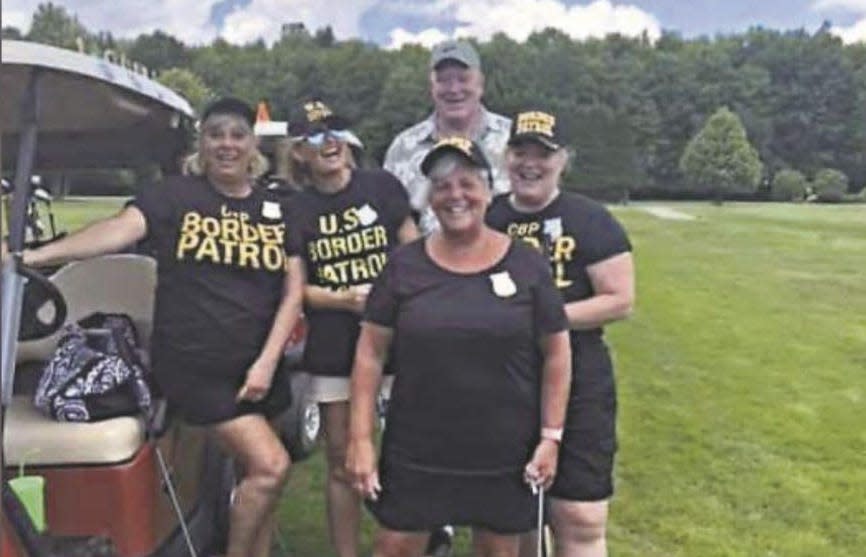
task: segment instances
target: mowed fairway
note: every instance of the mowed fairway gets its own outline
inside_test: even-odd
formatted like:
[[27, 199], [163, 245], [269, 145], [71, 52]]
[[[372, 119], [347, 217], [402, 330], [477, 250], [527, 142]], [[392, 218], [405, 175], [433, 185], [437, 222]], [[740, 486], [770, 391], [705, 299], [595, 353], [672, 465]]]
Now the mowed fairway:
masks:
[[[638, 307], [631, 321], [610, 327], [608, 337], [617, 361], [620, 396], [620, 446], [610, 534], [612, 556], [775, 556], [861, 556], [866, 548], [866, 206], [820, 206], [760, 204], [670, 204], [674, 208], [698, 217], [695, 221], [664, 220], [644, 212], [640, 205], [613, 209], [633, 237], [638, 269]], [[296, 467], [281, 508], [281, 535], [290, 556], [321, 557], [332, 554], [327, 543], [323, 497], [324, 465], [322, 451]], [[466, 532], [459, 533], [456, 555], [470, 555]], [[369, 552], [371, 520], [365, 520], [364, 552]], [[81, 215], [81, 203], [68, 203], [61, 206]]]
[[614, 503], [611, 536], [614, 556], [862, 556], [866, 542], [866, 280], [866, 207], [763, 205], [675, 205], [677, 209], [699, 217], [691, 222], [661, 220], [634, 208], [617, 210], [634, 240], [638, 264], [639, 290], [638, 308], [631, 322], [611, 327], [609, 339], [615, 349], [621, 396], [621, 450], [617, 468], [618, 494]]

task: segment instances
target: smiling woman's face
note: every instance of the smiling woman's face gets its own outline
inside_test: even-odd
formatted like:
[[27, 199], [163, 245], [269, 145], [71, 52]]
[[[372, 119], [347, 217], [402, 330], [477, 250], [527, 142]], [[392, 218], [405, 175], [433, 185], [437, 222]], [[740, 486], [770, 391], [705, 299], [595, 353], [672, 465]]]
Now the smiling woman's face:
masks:
[[441, 158], [434, 166], [430, 173], [431, 186], [428, 199], [430, 207], [437, 218], [443, 232], [464, 232], [483, 226], [485, 213], [491, 199], [491, 193], [487, 182], [478, 169], [470, 166], [456, 156]]
[[506, 164], [512, 191], [518, 200], [522, 203], [529, 206], [539, 206], [548, 201], [559, 186], [560, 178], [567, 163], [567, 155], [564, 149], [552, 151], [535, 142], [529, 141], [509, 146], [506, 156]]
[[203, 162], [205, 172], [210, 179], [222, 182], [233, 182], [248, 179], [249, 175], [250, 164], [255, 154], [256, 144], [256, 139], [248, 122], [241, 117], [233, 114], [212, 114], [202, 124], [199, 145], [200, 156]]
[[326, 176], [336, 172], [341, 172], [351, 166], [349, 156], [349, 148], [346, 142], [338, 136], [326, 133], [321, 141], [312, 141], [306, 140], [301, 142], [304, 161], [309, 165], [310, 171], [314, 177]]

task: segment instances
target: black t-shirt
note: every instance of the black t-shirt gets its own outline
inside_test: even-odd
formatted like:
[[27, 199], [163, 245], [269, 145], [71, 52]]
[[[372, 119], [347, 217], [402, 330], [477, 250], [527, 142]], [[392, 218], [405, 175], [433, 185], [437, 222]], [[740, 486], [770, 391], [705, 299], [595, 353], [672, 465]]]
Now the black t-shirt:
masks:
[[173, 177], [143, 190], [129, 203], [143, 212], [147, 225], [147, 240], [157, 259], [158, 277], [154, 323], [153, 349], [204, 362], [235, 362], [244, 366], [259, 353], [269, 333], [281, 296], [286, 262], [284, 209], [273, 195], [257, 187], [246, 198], [233, 198], [221, 194], [202, 177]]
[[[561, 192], [547, 207], [535, 213], [525, 213], [515, 210], [510, 203], [508, 194], [497, 196], [489, 208], [486, 219], [491, 227], [525, 241], [540, 251], [548, 258], [557, 288], [561, 291], [566, 303], [583, 300], [593, 296], [594, 292], [587, 267], [618, 254], [631, 251], [631, 245], [623, 228], [604, 206], [582, 195], [571, 192]], [[571, 332], [573, 359], [574, 384], [573, 391], [588, 396], [613, 392], [612, 370], [602, 340], [603, 328]]]
[[[311, 188], [293, 196], [289, 202], [290, 212], [289, 254], [302, 256], [306, 265], [308, 284], [339, 291], [352, 286], [371, 284], [385, 266], [390, 252], [398, 243], [397, 232], [411, 212], [405, 189], [392, 174], [379, 170], [355, 170], [346, 188], [334, 194], [325, 194]], [[313, 374], [333, 376], [349, 376], [361, 318], [352, 312], [328, 309], [306, 308], [309, 327], [304, 358], [306, 366]]]
[[364, 320], [394, 329], [391, 357], [396, 372], [383, 448], [384, 457], [402, 465], [426, 470], [467, 474], [493, 474], [520, 470], [528, 460], [539, 437], [542, 358], [537, 342], [540, 336], [567, 329], [561, 296], [555, 289], [547, 263], [532, 249], [513, 241], [504, 257], [485, 272], [462, 274], [442, 269], [427, 255], [424, 238], [398, 249], [374, 286], [367, 303]]

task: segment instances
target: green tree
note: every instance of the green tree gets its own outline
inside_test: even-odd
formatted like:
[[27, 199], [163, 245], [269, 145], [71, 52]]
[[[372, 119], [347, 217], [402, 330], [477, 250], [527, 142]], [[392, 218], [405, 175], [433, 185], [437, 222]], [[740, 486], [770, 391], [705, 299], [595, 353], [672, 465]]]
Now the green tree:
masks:
[[189, 62], [189, 55], [187, 47], [180, 41], [171, 35], [158, 30], [150, 34], [139, 35], [127, 48], [127, 53], [130, 59], [143, 65], [153, 71], [159, 72], [166, 69], [187, 66]]
[[319, 47], [326, 48], [333, 46], [336, 41], [332, 27], [330, 25], [319, 29], [315, 32], [314, 41]]
[[196, 111], [200, 112], [213, 97], [213, 93], [198, 75], [187, 69], [183, 68], [172, 68], [163, 72], [159, 76], [158, 81], [170, 88], [188, 100]]
[[778, 172], [774, 177], [772, 185], [772, 199], [779, 201], [802, 201], [806, 196], [808, 189], [808, 183], [804, 175], [797, 170], [785, 169]]
[[848, 45], [845, 49], [847, 67], [853, 72], [854, 84], [858, 94], [858, 98], [856, 102], [856, 112], [851, 115], [849, 122], [853, 129], [853, 143], [855, 147], [847, 164], [842, 167], [850, 178], [853, 184], [866, 188], [866, 42]]
[[731, 193], [751, 193], [755, 191], [760, 181], [762, 173], [762, 165], [757, 152], [749, 142], [744, 128], [739, 118], [726, 107], [722, 107], [711, 116], [704, 127], [688, 144], [680, 161], [680, 168], [687, 179], [700, 191], [712, 194], [715, 200], [722, 201], [725, 195]]
[[785, 167], [795, 168], [809, 175], [821, 168], [832, 167], [852, 172], [857, 156], [863, 149], [858, 134], [862, 119], [855, 116], [863, 113], [859, 103], [854, 67], [847, 63], [844, 54], [846, 48], [840, 40], [824, 30], [811, 34], [804, 30], [784, 32], [756, 29], [744, 36], [743, 54], [748, 60], [765, 68], [770, 76], [769, 94], [766, 103], [771, 122], [766, 139], [762, 146], [762, 156], [772, 170]]
[[78, 21], [77, 17], [70, 15], [63, 6], [58, 5], [48, 2], [38, 6], [32, 18], [31, 26], [27, 39], [32, 41], [69, 49], [75, 49], [79, 38], [86, 41], [90, 36], [86, 28]]
[[5, 26], [0, 31], [0, 38], [4, 39], [13, 40], [20, 40], [24, 38], [23, 34], [21, 32], [18, 28], [11, 26]]
[[825, 202], [838, 202], [842, 200], [847, 191], [849, 182], [848, 177], [843, 173], [835, 169], [823, 169], [816, 173], [813, 183], [813, 189], [818, 201]]
[[[399, 132], [426, 116], [430, 110], [430, 105], [427, 82], [427, 67], [426, 63], [429, 53], [419, 46], [404, 46], [403, 51], [412, 50], [412, 54], [405, 52], [405, 61], [401, 60], [396, 66], [392, 68], [383, 85], [379, 101], [375, 109], [375, 117], [368, 119], [362, 129], [358, 130], [364, 138], [367, 148], [373, 159], [381, 161], [390, 143]], [[402, 54], [394, 53], [395, 58]]]
[[638, 177], [638, 158], [634, 148], [632, 133], [623, 115], [617, 114], [609, 107], [602, 104], [580, 107], [573, 122], [566, 118], [561, 125], [573, 139], [572, 145], [575, 151], [574, 158], [571, 165], [573, 170], [565, 179], [569, 187], [595, 195], [611, 201], [627, 199]]

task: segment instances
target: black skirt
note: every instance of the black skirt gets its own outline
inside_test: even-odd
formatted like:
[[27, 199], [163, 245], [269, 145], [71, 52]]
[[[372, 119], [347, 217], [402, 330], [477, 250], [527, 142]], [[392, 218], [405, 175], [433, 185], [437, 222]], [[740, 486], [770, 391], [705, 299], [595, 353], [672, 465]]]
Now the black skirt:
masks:
[[445, 524], [480, 528], [501, 534], [518, 534], [534, 529], [537, 515], [537, 498], [523, 480], [523, 470], [484, 474], [467, 474], [425, 470], [393, 462], [384, 457], [379, 468], [382, 490], [377, 501], [366, 501], [367, 507], [381, 525], [391, 530], [421, 532], [430, 531]]
[[256, 357], [233, 359], [229, 361], [213, 361], [190, 357], [170, 350], [160, 349], [153, 352], [152, 361], [153, 377], [159, 390], [168, 401], [171, 408], [177, 411], [186, 422], [195, 425], [211, 425], [229, 420], [247, 414], [260, 414], [270, 420], [291, 405], [292, 396], [289, 372], [280, 367], [276, 370], [269, 393], [264, 399], [254, 402], [247, 401], [237, 402], [236, 398], [239, 390], [244, 383], [247, 370]]

